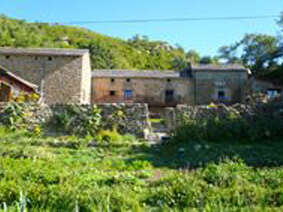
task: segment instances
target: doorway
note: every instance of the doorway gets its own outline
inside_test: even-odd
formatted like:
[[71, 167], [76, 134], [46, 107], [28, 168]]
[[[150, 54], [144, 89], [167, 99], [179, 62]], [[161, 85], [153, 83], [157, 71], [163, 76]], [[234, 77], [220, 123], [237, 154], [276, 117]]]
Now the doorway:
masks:
[[7, 102], [11, 100], [12, 94], [12, 90], [10, 86], [3, 83], [0, 83], [0, 102]]
[[168, 103], [173, 103], [174, 101], [174, 90], [166, 90], [165, 95], [165, 102]]

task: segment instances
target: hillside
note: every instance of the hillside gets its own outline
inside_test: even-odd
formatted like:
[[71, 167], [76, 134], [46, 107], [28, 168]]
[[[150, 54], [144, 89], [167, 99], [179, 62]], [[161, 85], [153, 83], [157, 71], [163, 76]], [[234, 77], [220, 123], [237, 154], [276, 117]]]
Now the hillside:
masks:
[[108, 37], [91, 31], [87, 29], [75, 27], [56, 25], [52, 25], [44, 23], [27, 23], [26, 21], [13, 19], [4, 16], [0, 16], [0, 47], [37, 47], [60, 48], [85, 48], [90, 49], [92, 66], [93, 69], [111, 69], [115, 68], [124, 69], [151, 69], [166, 70], [175, 68], [176, 58], [184, 58], [184, 52], [181, 48], [177, 48], [169, 45], [168, 43], [159, 41], [150, 41], [145, 37], [136, 36], [132, 39], [125, 41], [120, 39]]

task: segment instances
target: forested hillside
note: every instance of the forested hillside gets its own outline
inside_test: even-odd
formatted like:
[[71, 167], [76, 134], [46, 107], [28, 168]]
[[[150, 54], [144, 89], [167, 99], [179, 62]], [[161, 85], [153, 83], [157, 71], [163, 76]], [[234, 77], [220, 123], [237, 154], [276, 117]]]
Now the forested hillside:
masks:
[[61, 48], [86, 48], [90, 50], [91, 54], [92, 68], [99, 68], [142, 69], [159, 69], [161, 70], [172, 69], [176, 67], [177, 58], [183, 58], [185, 53], [183, 49], [181, 48], [174, 47], [165, 42], [155, 41], [150, 41], [145, 37], [137, 36], [127, 41], [102, 35], [83, 28], [57, 25], [52, 25], [44, 23], [28, 23], [24, 21], [8, 18], [4, 16], [0, 16], [0, 46], [5, 47], [38, 47]]
[[247, 34], [239, 41], [231, 45], [220, 47], [218, 56], [206, 56], [200, 57], [197, 51], [193, 50], [186, 51], [180, 46], [173, 46], [163, 41], [151, 41], [148, 37], [136, 35], [132, 39], [124, 40], [105, 36], [94, 32], [84, 28], [58, 25], [53, 25], [45, 23], [29, 23], [22, 20], [12, 19], [2, 15], [0, 18], [0, 46], [5, 47], [37, 47], [60, 48], [85, 48], [90, 49], [92, 66], [93, 69], [141, 69], [164, 70], [172, 69], [177, 70], [183, 69], [187, 64], [187, 60], [196, 63], [211, 64], [226, 63], [240, 63], [251, 69], [256, 76], [275, 81], [283, 84], [283, 41], [282, 37], [283, 25], [283, 18], [278, 23], [279, 36], [274, 36], [262, 34]]

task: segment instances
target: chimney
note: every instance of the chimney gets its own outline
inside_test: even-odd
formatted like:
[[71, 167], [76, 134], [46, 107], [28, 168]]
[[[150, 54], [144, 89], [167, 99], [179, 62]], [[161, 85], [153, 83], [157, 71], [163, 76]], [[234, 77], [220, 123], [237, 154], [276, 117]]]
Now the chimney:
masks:
[[189, 59], [189, 61], [187, 61], [187, 68], [190, 70], [192, 70], [192, 63]]
[[180, 76], [186, 78], [191, 78], [192, 76], [192, 67], [191, 62], [187, 62], [187, 66], [181, 71], [180, 72]]

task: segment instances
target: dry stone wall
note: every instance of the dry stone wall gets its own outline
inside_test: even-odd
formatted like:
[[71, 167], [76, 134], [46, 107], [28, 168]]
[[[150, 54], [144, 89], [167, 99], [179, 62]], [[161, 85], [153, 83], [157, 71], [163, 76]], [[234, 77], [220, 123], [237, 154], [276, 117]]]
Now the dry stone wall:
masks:
[[226, 119], [232, 116], [235, 117], [239, 116], [245, 119], [253, 119], [253, 117], [257, 115], [269, 117], [274, 117], [283, 116], [283, 103], [273, 103], [269, 104], [257, 104], [253, 105], [241, 104], [236, 104], [231, 106], [227, 106], [223, 104], [219, 105], [211, 106], [197, 106], [183, 105], [179, 105], [175, 108], [166, 108], [164, 115], [165, 122], [168, 129], [172, 131], [178, 126], [180, 126], [186, 120], [207, 120], [213, 118]]
[[[120, 132], [124, 134], [128, 133], [133, 134], [139, 137], [145, 137], [146, 132], [151, 131], [151, 126], [149, 120], [149, 112], [147, 104], [101, 104], [97, 105], [101, 110], [102, 120], [106, 127], [112, 128], [113, 126], [118, 128]], [[26, 106], [29, 115], [25, 121], [29, 127], [30, 127], [44, 123], [51, 123], [56, 114], [59, 114], [67, 110], [72, 105], [68, 104], [64, 104], [46, 105], [40, 106], [36, 104], [30, 104]], [[85, 105], [73, 104], [73, 106], [79, 107], [81, 112], [86, 114], [90, 114], [89, 112], [93, 107], [95, 105]], [[2, 108], [6, 105], [2, 104], [1, 103], [0, 108], [0, 116], [4, 116]]]

